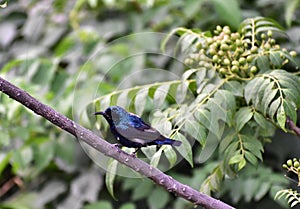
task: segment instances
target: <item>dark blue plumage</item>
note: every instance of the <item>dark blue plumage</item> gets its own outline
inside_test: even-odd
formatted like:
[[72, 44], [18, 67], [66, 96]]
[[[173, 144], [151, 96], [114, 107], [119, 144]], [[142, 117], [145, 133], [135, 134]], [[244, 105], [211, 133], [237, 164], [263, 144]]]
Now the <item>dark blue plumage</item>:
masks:
[[96, 112], [95, 115], [102, 115], [106, 119], [110, 126], [110, 129], [115, 138], [124, 146], [127, 147], [139, 148], [151, 145], [163, 145], [168, 144], [166, 145], [180, 146], [182, 142], [170, 139], [161, 135], [158, 131], [147, 124], [138, 116], [134, 114], [128, 112], [122, 108], [118, 106], [113, 106], [108, 108], [103, 112]]

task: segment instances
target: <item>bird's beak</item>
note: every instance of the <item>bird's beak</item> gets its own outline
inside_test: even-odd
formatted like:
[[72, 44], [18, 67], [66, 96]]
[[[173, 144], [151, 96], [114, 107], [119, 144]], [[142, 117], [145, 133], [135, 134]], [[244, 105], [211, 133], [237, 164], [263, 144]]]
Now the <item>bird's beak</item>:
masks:
[[104, 115], [102, 116], [106, 115], [105, 112], [99, 111], [101, 112], [95, 112], [94, 115]]

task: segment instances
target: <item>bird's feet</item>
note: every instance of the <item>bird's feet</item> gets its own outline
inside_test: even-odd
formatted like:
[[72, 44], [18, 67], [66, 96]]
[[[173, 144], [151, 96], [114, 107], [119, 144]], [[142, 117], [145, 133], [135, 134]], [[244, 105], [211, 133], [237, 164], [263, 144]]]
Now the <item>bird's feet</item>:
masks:
[[132, 157], [138, 157], [136, 155], [137, 153], [140, 149], [141, 148], [136, 148], [134, 152], [130, 154]]
[[117, 150], [120, 154], [122, 146], [119, 144], [117, 143], [113, 145], [117, 148]]

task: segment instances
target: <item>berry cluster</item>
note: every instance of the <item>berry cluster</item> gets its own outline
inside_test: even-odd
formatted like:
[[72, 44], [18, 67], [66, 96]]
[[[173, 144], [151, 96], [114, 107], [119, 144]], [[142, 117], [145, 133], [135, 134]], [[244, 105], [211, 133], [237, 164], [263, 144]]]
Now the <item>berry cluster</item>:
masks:
[[300, 173], [300, 164], [299, 159], [295, 158], [287, 160], [286, 164], [283, 164], [283, 168], [288, 169], [286, 170], [291, 171], [297, 174], [298, 174], [299, 171]]
[[[195, 68], [203, 67], [208, 68], [212, 68], [212, 67], [224, 77], [231, 76], [242, 78], [248, 78], [258, 73], [259, 67], [256, 63], [256, 58], [261, 55], [267, 55], [268, 57], [270, 51], [282, 51], [286, 50], [281, 48], [272, 37], [273, 35], [271, 30], [266, 33], [261, 33], [260, 39], [254, 39], [245, 32], [244, 33], [232, 32], [228, 26], [222, 27], [218, 25], [214, 31], [214, 37], [206, 37], [197, 44], [197, 52], [190, 54], [188, 58], [187, 57], [184, 63]], [[281, 66], [272, 66], [275, 68], [279, 68], [283, 65], [289, 61], [286, 57], [283, 52], [280, 56], [282, 60], [280, 64]], [[290, 55], [292, 56], [296, 56], [296, 52], [291, 50]], [[247, 35], [240, 35], [245, 34]]]

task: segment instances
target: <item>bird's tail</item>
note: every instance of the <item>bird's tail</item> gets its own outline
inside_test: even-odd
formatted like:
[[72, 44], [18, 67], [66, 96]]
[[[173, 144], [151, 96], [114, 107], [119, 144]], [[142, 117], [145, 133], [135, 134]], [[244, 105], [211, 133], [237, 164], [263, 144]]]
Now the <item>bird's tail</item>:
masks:
[[180, 141], [167, 138], [162, 139], [164, 140], [155, 140], [155, 144], [162, 145], [166, 144], [169, 145], [175, 146], [179, 146], [183, 143]]
[[183, 143], [181, 141], [175, 140], [171, 140], [173, 141], [172, 145], [175, 146], [179, 146]]

